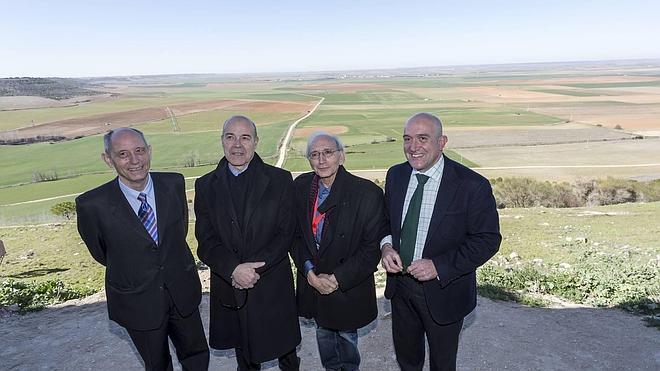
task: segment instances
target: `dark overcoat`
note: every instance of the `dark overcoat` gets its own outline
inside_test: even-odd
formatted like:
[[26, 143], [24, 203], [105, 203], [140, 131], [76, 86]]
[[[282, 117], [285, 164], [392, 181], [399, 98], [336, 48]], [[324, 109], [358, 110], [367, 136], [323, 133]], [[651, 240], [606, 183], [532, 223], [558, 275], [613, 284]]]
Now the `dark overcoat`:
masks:
[[160, 326], [169, 310], [165, 288], [169, 293], [178, 311], [183, 317], [192, 314], [198, 307], [201, 300], [201, 286], [194, 259], [186, 241], [188, 226], [188, 209], [183, 175], [174, 173], [151, 173], [156, 203], [157, 223], [159, 234], [159, 244], [154, 242], [129, 204], [119, 186], [117, 178], [83, 194], [76, 198], [77, 222], [78, 231], [94, 259], [105, 266], [105, 285], [109, 318], [127, 328], [135, 330], [152, 330]]
[[[299, 316], [314, 318], [319, 326], [336, 330], [353, 330], [366, 325], [376, 318], [377, 310], [374, 280], [374, 272], [380, 259], [379, 241], [389, 232], [385, 211], [383, 191], [372, 182], [352, 175], [340, 166], [328, 197], [319, 207], [319, 211], [326, 214], [321, 242], [318, 251], [312, 232], [311, 223], [315, 197], [310, 197], [312, 182], [318, 179], [313, 172], [300, 175], [294, 182], [295, 186], [296, 203], [295, 207], [298, 223], [298, 230], [296, 242], [297, 286], [297, 299]], [[316, 273], [334, 274], [339, 284], [339, 289], [328, 295], [322, 295], [308, 283], [303, 273], [303, 265], [306, 260], [313, 261]]]
[[[241, 347], [245, 356], [252, 362], [261, 362], [276, 358], [294, 349], [302, 341], [296, 311], [292, 272], [288, 253], [292, 246], [295, 227], [295, 218], [292, 212], [293, 196], [292, 176], [290, 172], [265, 164], [256, 153], [249, 165], [253, 174], [248, 188], [243, 216], [239, 218], [232, 202], [228, 176], [228, 162], [223, 158], [215, 170], [199, 178], [195, 184], [195, 207], [196, 219], [195, 232], [198, 243], [198, 257], [211, 268], [209, 345], [213, 348], [222, 349]], [[231, 274], [240, 263], [266, 261], [265, 266], [257, 269], [260, 278], [252, 289], [241, 290], [231, 287]], [[243, 225], [239, 227], [239, 220], [243, 220]]]

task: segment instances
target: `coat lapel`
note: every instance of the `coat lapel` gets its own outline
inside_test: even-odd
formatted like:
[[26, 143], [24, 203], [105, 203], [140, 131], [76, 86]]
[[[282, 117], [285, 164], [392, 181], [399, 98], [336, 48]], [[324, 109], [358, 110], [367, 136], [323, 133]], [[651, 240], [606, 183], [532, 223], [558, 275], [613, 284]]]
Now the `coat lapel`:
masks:
[[137, 234], [152, 242], [154, 242], [133, 210], [120, 188], [116, 178], [111, 182], [110, 191], [108, 195], [108, 201], [109, 209], [117, 223], [121, 223], [132, 230]]
[[[176, 199], [172, 197], [168, 197], [171, 191], [170, 186], [166, 183], [161, 181], [157, 174], [151, 174], [154, 187], [154, 191], [156, 206], [156, 215], [158, 231], [164, 231], [170, 212], [169, 204], [168, 200]], [[163, 234], [159, 233], [159, 244], [161, 246]]]
[[450, 205], [459, 186], [459, 180], [456, 173], [453, 161], [449, 159], [445, 156], [445, 162], [441, 181], [437, 196], [425, 243], [425, 247], [429, 242], [433, 235], [435, 230], [440, 226], [441, 222], [445, 215], [447, 210]]
[[[394, 221], [391, 224], [393, 229], [393, 235], [400, 237], [403, 209], [408, 186], [412, 172], [412, 168], [406, 162], [406, 166], [403, 166], [401, 172], [394, 177], [394, 181], [392, 199], [390, 203], [392, 210], [390, 214]], [[399, 245], [398, 241], [393, 245], [397, 246]]]
[[[231, 196], [229, 185], [227, 163], [225, 159], [223, 158], [216, 169], [211, 184], [211, 188], [214, 192], [209, 192], [209, 196], [214, 198], [211, 203], [217, 212], [215, 213], [217, 226], [222, 230], [222, 236], [230, 236], [231, 230], [227, 227], [231, 228], [231, 220], [237, 221], [238, 220]], [[230, 220], [225, 220], [228, 215]]]
[[327, 213], [324, 224], [321, 243], [319, 249], [319, 255], [322, 255], [327, 250], [327, 246], [329, 246], [334, 238], [338, 222], [339, 210], [337, 207], [339, 202], [342, 198], [341, 194], [342, 190], [340, 176], [339, 172], [336, 178], [332, 185], [330, 193], [324, 201], [318, 208], [319, 212], [323, 213]]
[[270, 178], [260, 168], [263, 164], [262, 160], [255, 154], [249, 166], [254, 166], [258, 167], [253, 173], [253, 185], [248, 189], [248, 193], [244, 213], [244, 229], [250, 225], [250, 219], [259, 205], [262, 198], [263, 197], [270, 182]]
[[316, 256], [318, 252], [316, 248], [315, 241], [314, 237], [312, 233], [312, 216], [314, 205], [310, 200], [312, 183], [315, 181], [316, 177], [312, 175], [310, 178], [310, 182], [305, 185], [303, 189], [307, 191], [305, 194], [299, 196], [304, 198], [305, 208], [305, 221], [303, 225], [302, 232], [308, 249], [312, 256]]

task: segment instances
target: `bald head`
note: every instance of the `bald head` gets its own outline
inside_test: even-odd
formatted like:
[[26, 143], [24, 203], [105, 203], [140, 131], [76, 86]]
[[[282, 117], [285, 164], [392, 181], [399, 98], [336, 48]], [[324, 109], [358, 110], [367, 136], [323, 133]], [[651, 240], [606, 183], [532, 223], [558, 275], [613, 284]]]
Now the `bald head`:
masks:
[[252, 127], [252, 136], [257, 139], [257, 133], [256, 124], [249, 118], [245, 116], [241, 115], [236, 115], [229, 118], [224, 122], [223, 127], [222, 133], [223, 135], [227, 132], [227, 128], [232, 125], [236, 123], [245, 123]]
[[406, 122], [404, 126], [404, 130], [412, 123], [420, 122], [421, 123], [428, 123], [432, 125], [434, 129], [435, 134], [435, 138], [440, 138], [443, 133], [441, 120], [436, 116], [430, 113], [425, 112], [421, 112], [415, 114], [409, 118]]
[[143, 142], [145, 147], [148, 147], [148, 144], [144, 135], [142, 132], [136, 129], [128, 127], [120, 127], [122, 128], [113, 129], [109, 131], [105, 134], [103, 138], [104, 144], [104, 152], [108, 155], [110, 155], [112, 148], [112, 139], [120, 134], [126, 133], [127, 132], [132, 133], [138, 136]]

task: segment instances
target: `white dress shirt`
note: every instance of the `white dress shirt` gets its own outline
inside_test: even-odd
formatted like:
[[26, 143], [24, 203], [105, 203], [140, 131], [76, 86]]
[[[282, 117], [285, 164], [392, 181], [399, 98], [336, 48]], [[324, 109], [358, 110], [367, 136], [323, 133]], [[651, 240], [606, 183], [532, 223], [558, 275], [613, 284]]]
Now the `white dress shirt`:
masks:
[[153, 210], [155, 219], [157, 223], [157, 214], [155, 196], [153, 184], [150, 174], [148, 174], [146, 187], [141, 191], [137, 191], [131, 188], [123, 183], [119, 177], [118, 181], [120, 188], [136, 215], [139, 215], [139, 210], [141, 206], [141, 202], [137, 198], [140, 193], [145, 193], [147, 196], [147, 202]]
[[[403, 225], [411, 198], [418, 184], [416, 174], [423, 174], [430, 177], [424, 186], [419, 220], [416, 238], [415, 249], [413, 257], [413, 261], [417, 260], [422, 258], [425, 243], [428, 231], [444, 169], [444, 155], [441, 155], [439, 160], [430, 168], [424, 172], [413, 169], [409, 181], [403, 207], [401, 222]], [[388, 235], [381, 240], [381, 249], [385, 243], [392, 243], [392, 236]]]

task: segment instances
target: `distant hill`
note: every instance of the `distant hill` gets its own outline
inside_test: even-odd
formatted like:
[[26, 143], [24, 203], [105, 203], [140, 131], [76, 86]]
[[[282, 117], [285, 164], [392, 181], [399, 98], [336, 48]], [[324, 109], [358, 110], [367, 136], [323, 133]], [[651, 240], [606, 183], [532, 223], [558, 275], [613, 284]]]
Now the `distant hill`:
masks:
[[102, 92], [93, 90], [94, 86], [84, 81], [76, 79], [52, 78], [43, 78], [17, 77], [15, 78], [0, 78], [0, 97], [5, 96], [35, 96], [59, 100], [71, 98], [78, 96], [85, 96], [101, 94]]

